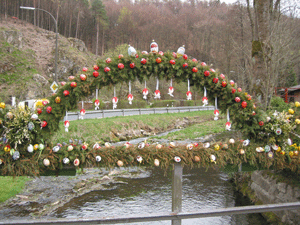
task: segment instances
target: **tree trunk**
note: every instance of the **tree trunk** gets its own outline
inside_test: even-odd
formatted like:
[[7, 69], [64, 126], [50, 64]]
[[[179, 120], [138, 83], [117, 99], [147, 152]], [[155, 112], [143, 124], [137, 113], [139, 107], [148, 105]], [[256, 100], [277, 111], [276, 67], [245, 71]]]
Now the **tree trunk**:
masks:
[[105, 34], [104, 29], [103, 27], [102, 38], [102, 43], [101, 54], [103, 57], [104, 53], [104, 40]]
[[78, 13], [77, 22], [76, 29], [75, 38], [78, 38], [78, 34], [80, 19], [80, 10]]
[[99, 22], [97, 22], [96, 27], [97, 31], [96, 32], [96, 53], [95, 53], [97, 57], [98, 55], [99, 41]]

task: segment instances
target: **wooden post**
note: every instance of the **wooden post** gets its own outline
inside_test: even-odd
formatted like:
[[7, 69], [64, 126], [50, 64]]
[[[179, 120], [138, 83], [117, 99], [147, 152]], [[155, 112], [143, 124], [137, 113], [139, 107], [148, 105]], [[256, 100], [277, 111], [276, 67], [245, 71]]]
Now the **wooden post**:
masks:
[[[183, 169], [181, 165], [179, 163], [175, 163], [174, 166], [172, 181], [172, 212], [174, 213], [178, 213], [182, 211], [182, 173]], [[179, 219], [177, 220], [172, 220], [172, 225], [181, 225], [181, 220]]]

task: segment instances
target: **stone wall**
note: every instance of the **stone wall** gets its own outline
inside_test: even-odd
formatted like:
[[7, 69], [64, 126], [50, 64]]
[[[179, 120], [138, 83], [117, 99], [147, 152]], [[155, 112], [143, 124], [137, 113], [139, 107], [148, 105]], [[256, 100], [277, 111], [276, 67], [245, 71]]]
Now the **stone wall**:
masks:
[[[285, 183], [277, 182], [276, 179], [272, 178], [268, 175], [264, 175], [264, 171], [254, 171], [251, 176], [252, 183], [251, 184], [251, 188], [255, 193], [258, 199], [264, 204], [286, 203], [287, 202], [295, 202], [299, 201], [300, 197], [300, 187], [293, 187]], [[280, 219], [283, 223], [288, 224], [300, 224], [300, 209], [298, 210], [287, 210], [274, 212]]]

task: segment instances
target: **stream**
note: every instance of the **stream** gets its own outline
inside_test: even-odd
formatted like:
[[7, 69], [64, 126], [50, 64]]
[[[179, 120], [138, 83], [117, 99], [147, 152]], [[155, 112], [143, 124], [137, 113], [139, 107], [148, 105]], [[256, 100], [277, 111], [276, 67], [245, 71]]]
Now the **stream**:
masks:
[[[139, 171], [131, 168], [130, 173], [136, 173], [139, 175], [135, 178], [123, 176], [117, 179], [122, 183], [115, 183], [107, 185], [105, 190], [94, 191], [73, 199], [62, 207], [53, 212], [49, 218], [107, 217], [129, 216], [171, 212], [172, 180], [172, 174], [170, 170], [166, 175], [165, 171], [155, 168], [147, 168], [143, 171]], [[230, 207], [245, 205], [249, 205], [249, 202], [243, 202], [244, 198], [237, 196], [230, 182], [227, 174], [214, 169], [207, 170], [202, 168], [190, 169], [185, 168], [183, 172], [183, 195], [182, 206], [183, 212], [190, 212], [202, 210]], [[247, 215], [239, 215], [194, 219], [187, 219], [182, 221], [182, 225], [195, 225], [199, 224], [204, 225], [253, 225], [267, 225], [266, 220], [259, 214], [249, 214]], [[131, 225], [160, 225], [171, 224], [171, 221], [159, 221], [155, 222], [131, 223]], [[127, 173], [125, 168], [124, 173]]]

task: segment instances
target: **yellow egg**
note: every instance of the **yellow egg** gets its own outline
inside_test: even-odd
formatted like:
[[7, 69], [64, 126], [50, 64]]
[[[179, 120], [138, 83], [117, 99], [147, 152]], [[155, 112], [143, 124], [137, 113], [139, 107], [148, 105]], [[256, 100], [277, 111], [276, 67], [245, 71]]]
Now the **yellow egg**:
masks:
[[281, 150], [283, 151], [280, 151], [280, 154], [285, 155], [285, 151]]
[[295, 120], [296, 124], [300, 124], [300, 119], [297, 119]]
[[300, 107], [300, 104], [297, 100], [295, 103], [295, 107]]
[[280, 152], [281, 152], [281, 147], [279, 145], [277, 150], [275, 151]]
[[294, 152], [292, 151], [291, 152], [290, 150], [289, 155], [291, 158], [294, 154]]
[[35, 144], [34, 146], [34, 150], [38, 150], [39, 146], [39, 144]]
[[118, 166], [121, 167], [124, 165], [122, 161], [120, 160], [118, 160], [117, 163]]
[[290, 114], [294, 114], [294, 110], [293, 109], [289, 109], [288, 111]]
[[5, 108], [5, 103], [3, 102], [0, 103], [0, 108], [4, 108], [3, 109]]
[[6, 152], [10, 152], [10, 147], [6, 146], [5, 148], [4, 146], [4, 151]]
[[199, 156], [195, 156], [194, 159], [195, 162], [199, 162], [200, 161], [200, 157]]
[[298, 150], [296, 150], [293, 152], [294, 156], [298, 156], [299, 153]]
[[220, 147], [217, 143], [214, 147], [215, 150], [218, 151], [220, 150]]

